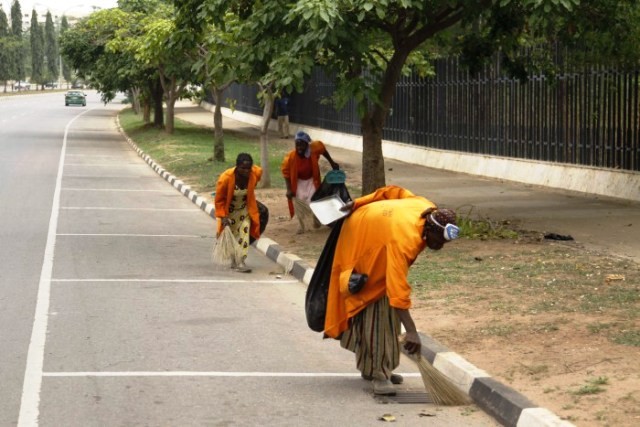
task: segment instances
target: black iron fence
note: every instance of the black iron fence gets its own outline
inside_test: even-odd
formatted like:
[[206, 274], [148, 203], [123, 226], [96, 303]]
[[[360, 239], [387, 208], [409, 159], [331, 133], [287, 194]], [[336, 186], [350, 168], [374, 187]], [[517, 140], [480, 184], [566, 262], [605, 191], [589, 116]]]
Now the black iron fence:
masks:
[[[640, 70], [625, 71], [601, 66], [574, 72], [564, 72], [552, 82], [543, 75], [532, 77], [526, 84], [504, 76], [498, 60], [484, 68], [482, 73], [473, 77], [459, 65], [457, 57], [436, 61], [436, 77], [420, 78], [414, 75], [402, 78], [397, 87], [390, 115], [385, 125], [383, 139], [413, 144], [419, 146], [472, 153], [636, 171], [640, 171]], [[334, 91], [334, 82], [318, 69], [307, 82], [303, 93], [291, 95], [290, 120], [296, 123], [352, 134], [360, 134], [360, 125], [354, 102], [337, 112], [327, 101]], [[262, 109], [257, 100], [258, 87], [234, 84], [224, 96], [235, 101], [235, 108], [241, 111], [262, 115]]]

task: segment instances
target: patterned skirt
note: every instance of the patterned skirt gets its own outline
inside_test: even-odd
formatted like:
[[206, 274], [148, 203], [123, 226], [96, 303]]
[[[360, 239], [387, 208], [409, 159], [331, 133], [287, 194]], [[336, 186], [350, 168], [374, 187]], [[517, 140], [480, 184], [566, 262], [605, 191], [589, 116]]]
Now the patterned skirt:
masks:
[[400, 350], [398, 338], [400, 334], [400, 322], [398, 314], [389, 304], [388, 298], [386, 296], [368, 306], [353, 318], [349, 329], [342, 334], [341, 341], [341, 346], [355, 353], [357, 367], [364, 375], [379, 379], [390, 379], [393, 370], [398, 367], [400, 360]]
[[230, 227], [238, 246], [242, 262], [246, 259], [248, 253], [250, 230], [250, 219], [247, 206], [247, 190], [242, 190], [236, 189], [229, 207], [229, 212], [228, 217], [231, 223]]

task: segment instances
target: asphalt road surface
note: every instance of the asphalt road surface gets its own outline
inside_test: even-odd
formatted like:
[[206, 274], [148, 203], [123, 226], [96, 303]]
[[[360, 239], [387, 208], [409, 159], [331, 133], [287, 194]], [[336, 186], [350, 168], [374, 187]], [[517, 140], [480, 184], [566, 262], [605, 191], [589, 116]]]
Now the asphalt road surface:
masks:
[[[494, 426], [494, 420], [475, 408], [438, 408], [429, 403], [383, 404], [372, 397], [369, 384], [358, 377], [352, 355], [307, 328], [304, 318], [304, 285], [281, 273], [280, 268], [252, 248], [248, 262], [255, 271], [247, 275], [214, 268], [210, 261], [214, 221], [143, 163], [118, 132], [115, 117], [122, 104], [102, 105], [97, 94], [89, 91], [87, 107], [65, 107], [62, 93], [0, 98], [0, 251], [0, 426], [192, 426], [266, 426], [366, 426], [377, 424], [384, 413], [393, 415], [397, 425], [470, 426]], [[401, 392], [417, 392], [424, 390], [414, 365], [405, 360], [398, 371], [407, 374]]]

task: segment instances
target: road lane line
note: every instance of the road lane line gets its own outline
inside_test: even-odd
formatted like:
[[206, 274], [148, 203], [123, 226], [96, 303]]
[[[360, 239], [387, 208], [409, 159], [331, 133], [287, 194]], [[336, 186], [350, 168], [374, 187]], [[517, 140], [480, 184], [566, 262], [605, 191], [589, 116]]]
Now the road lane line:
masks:
[[81, 174], [67, 174], [64, 178], [99, 178], [104, 179], [102, 178], [109, 179], [127, 179], [129, 180], [134, 178], [138, 179], [139, 178], [149, 178], [154, 177], [149, 175], [99, 175], [91, 174], [93, 175]]
[[38, 290], [31, 338], [28, 350], [18, 422], [18, 427], [38, 426], [40, 396], [41, 391], [44, 357], [50, 300], [51, 281], [60, 203], [60, 194], [69, 129], [75, 120], [94, 109], [89, 109], [79, 114], [68, 122], [65, 128], [59, 161], [51, 213]]
[[[86, 372], [45, 372], [42, 376], [51, 377], [220, 377], [224, 378], [233, 377], [264, 377], [271, 378], [275, 377], [294, 378], [336, 377], [360, 377], [361, 373], [334, 373], [312, 372], [245, 372], [187, 371], [135, 371], [125, 372], [119, 371], [101, 372], [90, 371]], [[420, 373], [400, 373], [404, 377], [420, 377]]]
[[132, 279], [111, 279], [89, 278], [83, 279], [51, 279], [51, 282], [63, 282], [72, 283], [76, 282], [80, 283], [97, 282], [126, 283], [244, 283], [275, 284], [292, 284], [301, 283], [297, 280], [284, 280], [280, 279], [272, 280], [254, 280], [232, 279]]
[[127, 234], [89, 233], [58, 233], [57, 236], [69, 236], [71, 237], [76, 236], [83, 237], [81, 236], [94, 237], [139, 237], [162, 238], [204, 238], [213, 239], [213, 236], [195, 235], [162, 235], [140, 234]]
[[80, 163], [66, 163], [65, 166], [76, 166], [99, 167], [110, 167], [119, 166], [117, 167], [126, 166], [136, 166], [136, 167], [140, 166], [149, 167], [145, 164], [131, 163], [123, 163], [115, 162], [113, 163], [102, 163], [98, 164]]
[[108, 188], [110, 189], [86, 188], [82, 188], [64, 187], [60, 190], [65, 191], [80, 191], [103, 192], [147, 192], [166, 193], [175, 194], [175, 189], [161, 190], [156, 190], [134, 189], [114, 189]]
[[196, 209], [190, 208], [136, 208], [114, 207], [63, 207], [59, 209], [66, 210], [131, 210], [154, 211], [162, 211], [195, 212], [200, 213], [201, 211]]

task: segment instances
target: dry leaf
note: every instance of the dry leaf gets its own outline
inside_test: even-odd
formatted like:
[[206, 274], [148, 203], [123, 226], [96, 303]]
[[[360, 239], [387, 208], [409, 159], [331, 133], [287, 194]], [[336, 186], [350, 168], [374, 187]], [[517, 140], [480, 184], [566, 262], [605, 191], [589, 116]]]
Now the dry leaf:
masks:
[[391, 414], [383, 414], [379, 419], [380, 421], [391, 422], [395, 422], [396, 420], [395, 416], [394, 416]]
[[625, 280], [625, 276], [621, 274], [610, 274], [605, 277], [605, 282], [608, 284], [612, 282], [619, 281], [623, 281]]

